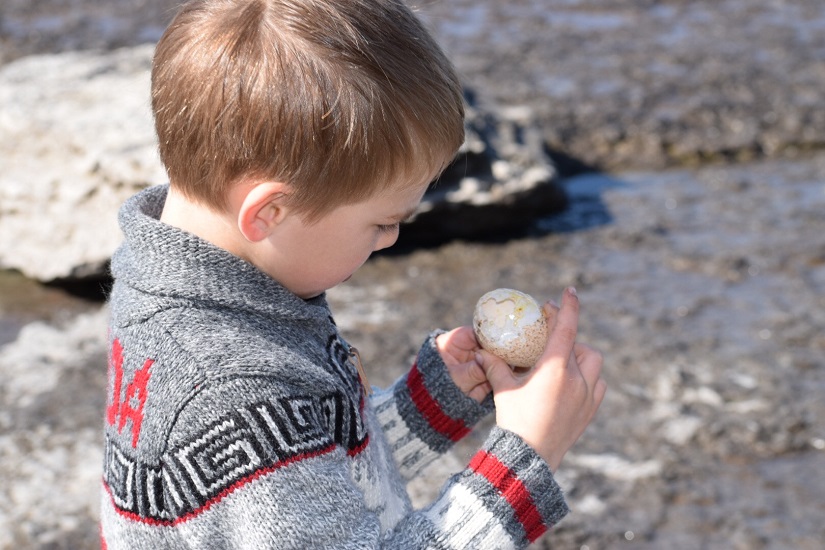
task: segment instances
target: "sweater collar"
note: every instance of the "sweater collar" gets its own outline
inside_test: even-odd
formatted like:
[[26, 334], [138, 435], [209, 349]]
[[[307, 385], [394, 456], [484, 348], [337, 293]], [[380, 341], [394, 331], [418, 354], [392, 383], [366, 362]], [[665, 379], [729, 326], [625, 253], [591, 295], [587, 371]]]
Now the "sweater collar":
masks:
[[245, 310], [268, 316], [284, 316], [307, 319], [328, 319], [329, 315], [325, 295], [305, 300], [290, 292], [276, 281], [253, 265], [223, 249], [192, 234], [159, 221], [168, 191], [168, 184], [147, 188], [126, 201], [119, 211], [119, 223], [126, 239], [112, 258], [112, 272], [116, 280], [140, 291], [153, 295], [207, 303], [214, 306]]

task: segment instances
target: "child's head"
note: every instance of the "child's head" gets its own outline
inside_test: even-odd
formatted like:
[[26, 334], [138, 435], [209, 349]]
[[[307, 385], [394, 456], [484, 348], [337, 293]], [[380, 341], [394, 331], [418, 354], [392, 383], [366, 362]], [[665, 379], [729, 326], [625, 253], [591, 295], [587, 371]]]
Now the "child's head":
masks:
[[402, 0], [194, 0], [185, 4], [157, 45], [152, 75], [152, 101], [161, 154], [173, 187], [191, 200], [221, 211], [230, 187], [246, 179], [279, 181], [291, 186], [290, 205], [311, 220], [320, 217], [340, 205], [362, 201], [400, 182], [419, 183], [424, 178], [441, 172], [463, 141], [463, 103], [460, 84], [447, 58]]

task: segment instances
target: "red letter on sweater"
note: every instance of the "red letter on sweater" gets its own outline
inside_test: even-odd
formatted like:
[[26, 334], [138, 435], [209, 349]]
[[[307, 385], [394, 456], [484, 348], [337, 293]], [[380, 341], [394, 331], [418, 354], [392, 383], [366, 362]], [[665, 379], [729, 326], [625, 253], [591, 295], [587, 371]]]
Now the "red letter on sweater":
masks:
[[109, 379], [113, 381], [113, 386], [111, 399], [107, 407], [107, 421], [109, 425], [114, 425], [117, 417], [120, 405], [120, 397], [123, 374], [123, 349], [118, 339], [114, 339], [111, 354], [109, 361]]
[[112, 400], [107, 408], [107, 422], [112, 426], [119, 417], [118, 428], [118, 433], [122, 433], [127, 421], [131, 419], [132, 446], [136, 448], [143, 418], [143, 410], [147, 397], [147, 388], [150, 377], [150, 369], [154, 362], [152, 359], [147, 359], [141, 369], [136, 371], [132, 380], [127, 387], [124, 399], [120, 399], [123, 380], [123, 348], [116, 338], [113, 343], [113, 347], [109, 367], [109, 375], [113, 380]]
[[[127, 388], [125, 399], [120, 403], [120, 420], [118, 426], [118, 432], [121, 433], [127, 420], [131, 420], [132, 444], [133, 448], [136, 447], [143, 417], [143, 410], [147, 396], [147, 387], [150, 376], [150, 369], [154, 362], [153, 360], [147, 358], [141, 370], [137, 371], [132, 381]], [[137, 406], [133, 408], [132, 403], [133, 398], [137, 401]]]

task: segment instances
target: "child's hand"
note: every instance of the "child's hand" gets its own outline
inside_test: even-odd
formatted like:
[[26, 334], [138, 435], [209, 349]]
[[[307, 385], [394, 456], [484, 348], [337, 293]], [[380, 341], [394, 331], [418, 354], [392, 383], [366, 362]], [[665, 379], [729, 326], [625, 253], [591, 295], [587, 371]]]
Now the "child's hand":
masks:
[[606, 393], [606, 382], [600, 377], [602, 358], [599, 352], [584, 345], [575, 343], [579, 310], [579, 301], [573, 289], [568, 289], [563, 295], [561, 309], [551, 305], [545, 305], [551, 324], [551, 329], [544, 352], [535, 367], [525, 374], [517, 374], [501, 359], [485, 351], [480, 351], [478, 356], [494, 393], [497, 426], [518, 434], [543, 457], [553, 472], [557, 469], [563, 457], [578, 439], [593, 418]]
[[436, 345], [443, 360], [455, 384], [468, 396], [480, 402], [489, 394], [491, 388], [484, 371], [477, 359], [480, 346], [471, 327], [465, 326], [440, 335], [436, 339]]

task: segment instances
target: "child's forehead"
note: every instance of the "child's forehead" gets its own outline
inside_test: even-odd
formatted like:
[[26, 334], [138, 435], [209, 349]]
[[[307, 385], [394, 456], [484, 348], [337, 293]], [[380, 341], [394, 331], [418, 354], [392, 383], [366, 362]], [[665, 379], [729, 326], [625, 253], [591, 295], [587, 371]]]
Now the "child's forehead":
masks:
[[429, 186], [435, 182], [455, 158], [456, 153], [439, 155], [437, 158], [423, 156], [417, 161], [413, 161], [408, 164], [406, 173], [399, 175], [395, 180], [394, 185], [398, 187], [417, 187], [423, 185]]
[[429, 187], [434, 176], [419, 174], [419, 177], [413, 178], [407, 178], [396, 180], [373, 193], [366, 201], [373, 201], [376, 205], [380, 204], [388, 207], [396, 206], [399, 211], [399, 215], [412, 208], [412, 203], [417, 204], [424, 193]]

